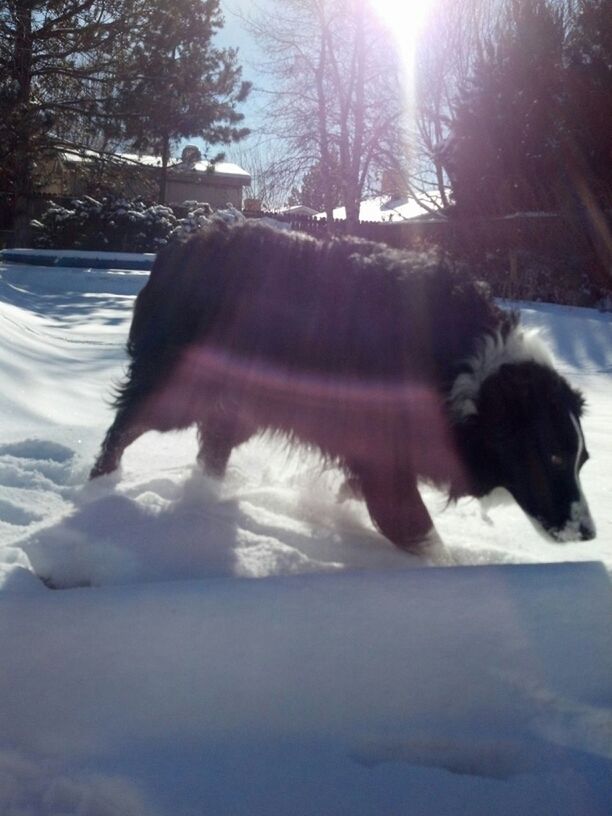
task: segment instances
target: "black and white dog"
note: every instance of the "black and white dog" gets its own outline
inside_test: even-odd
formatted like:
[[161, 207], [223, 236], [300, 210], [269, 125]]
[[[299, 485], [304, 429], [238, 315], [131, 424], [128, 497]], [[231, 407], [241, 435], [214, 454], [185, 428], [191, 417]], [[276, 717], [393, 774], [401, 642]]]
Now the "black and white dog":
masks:
[[500, 309], [481, 286], [429, 255], [394, 250], [350, 237], [325, 241], [248, 222], [242, 225], [214, 224], [186, 242], [160, 252], [147, 283], [137, 298], [128, 344], [131, 366], [116, 401], [117, 414], [91, 474], [92, 478], [115, 470], [126, 447], [148, 429], [167, 431], [197, 424], [200, 446], [199, 459], [208, 473], [222, 477], [232, 450], [258, 432], [274, 431], [319, 450], [324, 456], [340, 465], [364, 498], [375, 526], [398, 547], [416, 550], [432, 530], [432, 522], [416, 486], [421, 478], [446, 488], [452, 499], [467, 495], [482, 497], [499, 487], [508, 490], [538, 529], [556, 541], [592, 539], [596, 531], [579, 482], [579, 472], [588, 456], [580, 423], [584, 399], [555, 370], [543, 343], [520, 327], [517, 315]]

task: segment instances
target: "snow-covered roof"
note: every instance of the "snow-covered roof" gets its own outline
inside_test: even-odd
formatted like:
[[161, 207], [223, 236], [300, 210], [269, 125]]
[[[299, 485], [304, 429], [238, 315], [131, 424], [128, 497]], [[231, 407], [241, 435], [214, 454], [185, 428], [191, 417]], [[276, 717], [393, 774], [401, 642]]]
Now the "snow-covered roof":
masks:
[[[169, 162], [169, 167], [186, 172], [207, 173], [213, 172], [215, 176], [231, 177], [243, 179], [245, 184], [250, 183], [250, 174], [235, 163], [227, 162], [217, 162], [213, 163], [206, 161], [199, 161], [192, 164], [187, 164], [179, 159], [171, 159]], [[141, 164], [160, 167], [162, 162], [161, 157], [148, 155], [128, 154], [118, 154], [118, 157], [127, 161], [134, 162]]]
[[[382, 195], [362, 200], [360, 210], [360, 220], [372, 222], [399, 222], [430, 214], [417, 200], [411, 197], [392, 198]], [[347, 219], [345, 207], [334, 208], [334, 219], [339, 220]], [[430, 198], [437, 200], [440, 196], [431, 192]], [[317, 213], [317, 217], [325, 217], [325, 212]]]
[[[218, 176], [230, 176], [243, 178], [250, 181], [250, 174], [235, 163], [227, 162], [217, 162], [213, 163], [206, 161], [200, 161], [193, 163], [186, 164], [180, 159], [176, 159], [169, 160], [169, 166], [187, 172], [208, 173], [212, 171]], [[161, 157], [157, 156], [132, 154], [118, 154], [118, 157], [127, 161], [134, 162], [141, 164], [160, 167], [162, 162]]]
[[[230, 176], [243, 178], [245, 180], [245, 184], [249, 184], [251, 179], [250, 174], [235, 163], [227, 162], [216, 162], [214, 165], [214, 173], [217, 175]], [[211, 167], [210, 163], [204, 162], [198, 162], [192, 167], [197, 172], [207, 172]]]
[[[187, 165], [179, 159], [171, 158], [168, 163], [169, 167], [186, 172], [207, 173], [213, 173], [217, 177], [240, 179], [246, 186], [250, 183], [250, 174], [235, 163], [229, 162], [215, 162], [201, 161]], [[65, 150], [60, 153], [64, 161], [71, 163], [86, 162], [96, 158], [104, 157], [133, 164], [138, 164], [151, 167], [161, 167], [162, 162], [161, 157], [150, 155], [140, 155], [136, 153], [127, 153], [105, 154], [90, 149], [82, 149], [78, 150]]]
[[59, 154], [62, 160], [71, 163], [78, 163], [87, 162], [94, 159], [100, 158], [103, 154], [98, 151], [83, 148], [75, 149], [68, 149], [60, 151]]
[[286, 207], [279, 211], [280, 214], [291, 215], [295, 215], [316, 216], [317, 214], [316, 210], [305, 205], [300, 204]]

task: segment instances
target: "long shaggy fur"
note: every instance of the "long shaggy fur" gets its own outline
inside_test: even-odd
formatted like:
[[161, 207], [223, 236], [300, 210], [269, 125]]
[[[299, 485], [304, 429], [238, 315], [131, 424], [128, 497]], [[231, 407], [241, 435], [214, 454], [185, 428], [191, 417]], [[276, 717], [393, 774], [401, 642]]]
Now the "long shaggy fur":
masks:
[[235, 227], [220, 222], [181, 245], [174, 245], [160, 253], [147, 285], [138, 298], [127, 348], [136, 363], [147, 356], [163, 360], [194, 340], [211, 342], [246, 359], [255, 357], [288, 370], [316, 372], [338, 378], [373, 380], [437, 382], [438, 387], [450, 388], [461, 362], [475, 355], [484, 336], [505, 338], [516, 323], [516, 316], [499, 310], [482, 286], [453, 271], [450, 265], [430, 254], [399, 251], [354, 238], [339, 238], [325, 243], [301, 233], [277, 231], [253, 222]]
[[[486, 457], [479, 402], [482, 386], [510, 366], [533, 364], [548, 371], [571, 391], [555, 372], [543, 348], [520, 330], [517, 315], [498, 308], [484, 288], [433, 255], [394, 250], [350, 237], [325, 241], [249, 222], [234, 227], [219, 222], [187, 241], [160, 252], [148, 282], [137, 299], [128, 344], [131, 366], [117, 399], [117, 416], [104, 442], [93, 476], [114, 470], [125, 447], [146, 429], [168, 430], [198, 424], [201, 460], [208, 472], [222, 476], [231, 450], [255, 433], [270, 429], [312, 446], [343, 466], [362, 492], [375, 525], [396, 544], [411, 549], [433, 526], [416, 488], [419, 477], [447, 485], [451, 495], [482, 495], [496, 486], [495, 465]], [[567, 407], [578, 417], [580, 410], [567, 396]], [[529, 383], [543, 382], [541, 376], [528, 375]]]

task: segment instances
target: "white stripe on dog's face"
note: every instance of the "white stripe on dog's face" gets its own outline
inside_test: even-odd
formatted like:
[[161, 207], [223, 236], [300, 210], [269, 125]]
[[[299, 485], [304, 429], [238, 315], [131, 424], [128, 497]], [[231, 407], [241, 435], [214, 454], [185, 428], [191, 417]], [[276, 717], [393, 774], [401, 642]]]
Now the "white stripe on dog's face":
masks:
[[570, 419], [576, 432], [578, 441], [576, 458], [574, 468], [575, 478], [579, 484], [579, 471], [582, 457], [585, 450], [585, 445], [584, 438], [580, 424], [574, 415], [570, 412]]
[[576, 432], [578, 441], [574, 470], [575, 485], [579, 498], [570, 505], [570, 519], [563, 529], [559, 531], [557, 540], [564, 541], [574, 541], [582, 537], [581, 530], [591, 537], [595, 536], [595, 525], [590, 513], [589, 508], [583, 493], [579, 477], [579, 473], [585, 450], [584, 437], [579, 423], [575, 416], [570, 413], [570, 418]]
[[589, 508], [581, 487], [579, 472], [585, 458], [585, 443], [579, 421], [571, 411], [569, 417], [576, 433], [577, 443], [573, 471], [573, 488], [572, 493], [579, 498], [571, 502], [567, 508], [567, 520], [562, 528], [552, 528], [544, 524], [542, 518], [537, 518], [526, 512], [527, 517], [537, 531], [547, 540], [564, 543], [595, 538], [596, 532], [595, 525], [590, 513]]

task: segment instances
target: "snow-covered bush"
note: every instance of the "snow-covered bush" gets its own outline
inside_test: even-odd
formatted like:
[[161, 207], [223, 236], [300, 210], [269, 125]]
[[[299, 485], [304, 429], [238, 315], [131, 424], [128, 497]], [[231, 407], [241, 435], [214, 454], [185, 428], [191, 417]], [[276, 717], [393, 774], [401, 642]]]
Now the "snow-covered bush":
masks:
[[190, 208], [186, 216], [178, 220], [178, 223], [172, 234], [171, 238], [183, 238], [201, 229], [208, 223], [215, 220], [222, 220], [228, 223], [237, 223], [245, 220], [244, 215], [229, 202], [224, 209], [213, 212], [209, 204], [205, 203], [188, 201], [182, 205]]
[[172, 233], [172, 237], [185, 237], [190, 234], [199, 230], [211, 221], [212, 209], [207, 203], [203, 203], [195, 202], [184, 202], [183, 207], [186, 207], [188, 213], [182, 218], [178, 218], [178, 224]]
[[612, 302], [610, 290], [603, 288], [597, 281], [597, 275], [583, 256], [539, 251], [520, 250], [514, 253], [514, 267], [510, 262], [508, 250], [496, 252], [489, 252], [480, 260], [469, 259], [469, 267], [477, 277], [487, 282], [495, 296], [513, 301], [529, 301], [598, 308], [604, 310]]
[[203, 202], [196, 200], [185, 200], [180, 204], [180, 208], [186, 212], [190, 212], [195, 210], [199, 208], [204, 208], [208, 214], [212, 213], [212, 208], [208, 202]]
[[71, 206], [67, 207], [51, 202], [40, 220], [33, 221], [34, 245], [40, 248], [98, 250], [137, 252], [156, 252], [170, 240], [184, 237], [200, 229], [212, 220], [219, 218], [231, 224], [245, 219], [242, 213], [230, 204], [215, 213], [208, 203], [193, 201], [185, 202], [176, 209], [187, 213], [184, 217], [177, 217], [171, 207], [160, 205], [147, 206], [141, 199], [132, 200], [104, 198], [100, 201], [85, 196], [71, 202]]
[[147, 252], [155, 252], [167, 243], [178, 222], [171, 208], [161, 205], [147, 206], [141, 199], [131, 200], [103, 198], [100, 202], [87, 196], [73, 201], [70, 208], [52, 202], [39, 221], [32, 222], [35, 246], [45, 248]]

